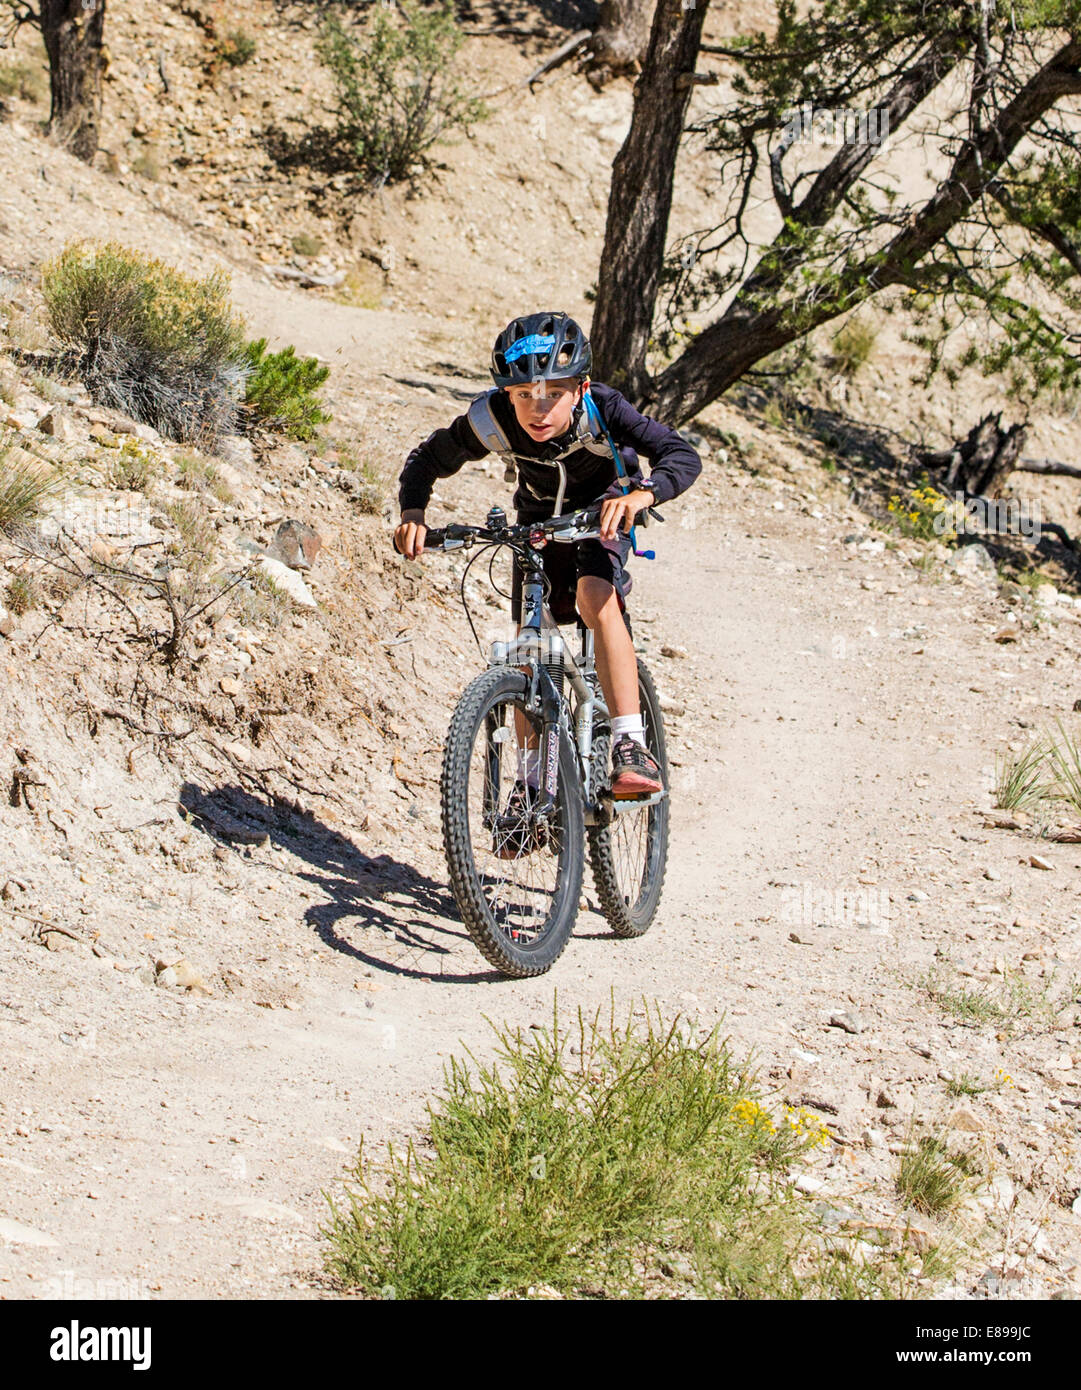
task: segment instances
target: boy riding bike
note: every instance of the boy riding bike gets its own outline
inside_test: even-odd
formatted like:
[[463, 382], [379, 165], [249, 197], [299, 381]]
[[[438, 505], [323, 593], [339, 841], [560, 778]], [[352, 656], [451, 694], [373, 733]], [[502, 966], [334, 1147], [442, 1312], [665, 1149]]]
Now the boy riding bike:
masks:
[[[624, 602], [632, 584], [624, 569], [633, 543], [628, 533], [639, 513], [685, 492], [702, 471], [699, 456], [676, 431], [641, 414], [614, 388], [588, 380], [593, 354], [582, 328], [565, 313], [546, 312], [515, 318], [499, 336], [493, 349], [491, 371], [496, 388], [475, 399], [468, 412], [433, 434], [409, 454], [400, 478], [401, 521], [395, 532], [395, 545], [407, 558], [419, 558], [424, 551], [425, 511], [436, 479], [453, 475], [467, 462], [494, 452], [504, 457], [508, 480], [518, 477], [514, 501], [519, 523], [546, 520], [554, 514], [559, 486], [558, 460], [564, 464], [567, 480], [559, 514], [578, 510], [603, 497], [599, 539], [545, 549], [543, 570], [552, 587], [548, 602], [557, 623], [574, 622], [577, 612], [594, 634], [597, 672], [612, 719], [612, 797], [617, 800], [654, 796], [664, 790], [661, 769], [648, 750], [639, 702], [637, 663]], [[524, 806], [536, 792], [540, 775], [535, 739], [524, 726], [519, 729], [519, 795]], [[521, 622], [522, 572], [515, 566], [512, 589], [512, 618]], [[642, 476], [639, 453], [651, 459], [650, 477]]]

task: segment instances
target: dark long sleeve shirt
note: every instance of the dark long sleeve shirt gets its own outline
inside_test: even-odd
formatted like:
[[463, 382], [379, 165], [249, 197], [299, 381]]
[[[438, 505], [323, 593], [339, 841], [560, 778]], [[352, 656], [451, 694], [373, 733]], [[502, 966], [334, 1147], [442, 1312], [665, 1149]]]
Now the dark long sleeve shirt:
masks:
[[[702, 472], [699, 456], [677, 431], [639, 412], [617, 390], [601, 383], [591, 383], [591, 395], [620, 453], [630, 481], [642, 478], [640, 455], [649, 458], [656, 503], [665, 503], [685, 491]], [[460, 415], [447, 427], [439, 429], [410, 452], [400, 477], [399, 502], [402, 511], [426, 508], [437, 479], [452, 476], [468, 461], [482, 459], [490, 450], [479, 440], [466, 415]], [[559, 483], [558, 469], [549, 460], [558, 455], [565, 441], [535, 442], [518, 424], [512, 404], [503, 391], [491, 396], [491, 410], [504, 432], [518, 461], [518, 483], [513, 502], [522, 520], [537, 520], [551, 515]], [[602, 455], [580, 447], [562, 459], [568, 478], [563, 508], [564, 512], [584, 507], [605, 495], [616, 495], [620, 490], [614, 461], [607, 447]]]

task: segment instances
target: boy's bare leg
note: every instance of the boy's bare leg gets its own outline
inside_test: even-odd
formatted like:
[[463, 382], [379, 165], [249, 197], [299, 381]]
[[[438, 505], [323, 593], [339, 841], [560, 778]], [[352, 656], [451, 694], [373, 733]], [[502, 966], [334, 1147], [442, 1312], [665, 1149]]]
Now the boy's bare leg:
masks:
[[612, 584], [598, 577], [586, 575], [579, 578], [577, 588], [577, 605], [583, 619], [594, 634], [596, 665], [599, 678], [611, 716], [632, 716], [640, 713], [637, 662], [632, 640], [625, 623], [617, 594]]
[[[609, 712], [613, 717], [623, 715], [633, 716], [640, 713], [637, 662], [632, 640], [626, 626], [614, 585], [596, 576], [583, 576], [578, 580], [576, 596], [578, 610], [586, 624], [594, 633], [596, 668]], [[514, 714], [517, 744], [520, 749], [537, 750], [537, 735], [526, 717], [516, 709]]]

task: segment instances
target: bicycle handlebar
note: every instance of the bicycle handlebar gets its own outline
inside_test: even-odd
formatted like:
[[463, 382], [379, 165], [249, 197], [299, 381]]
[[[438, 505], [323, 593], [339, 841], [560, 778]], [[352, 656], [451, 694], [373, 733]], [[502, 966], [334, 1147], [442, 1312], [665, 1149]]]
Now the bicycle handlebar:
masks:
[[[597, 503], [585, 509], [540, 521], [510, 525], [496, 529], [452, 523], [444, 527], [427, 529], [424, 538], [424, 550], [450, 550], [470, 547], [479, 542], [504, 543], [508, 544], [527, 543], [533, 538], [568, 543], [598, 537], [600, 533], [598, 526], [601, 504]], [[398, 550], [396, 538], [393, 545]]]

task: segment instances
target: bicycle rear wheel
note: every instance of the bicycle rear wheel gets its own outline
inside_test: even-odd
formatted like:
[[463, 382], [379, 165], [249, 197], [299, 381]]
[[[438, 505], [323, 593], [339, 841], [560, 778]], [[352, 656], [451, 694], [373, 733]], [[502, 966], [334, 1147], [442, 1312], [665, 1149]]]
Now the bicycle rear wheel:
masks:
[[584, 865], [584, 818], [573, 753], [565, 737], [560, 740], [558, 785], [554, 817], [544, 826], [531, 817], [537, 794], [513, 802], [517, 772], [515, 709], [523, 715], [539, 737], [540, 719], [525, 711], [526, 676], [517, 670], [497, 668], [480, 673], [468, 686], [452, 716], [446, 741], [441, 786], [443, 836], [452, 890], [470, 936], [485, 958], [504, 974], [520, 978], [541, 974], [550, 968], [565, 948], [577, 913]]
[[[650, 927], [659, 905], [666, 869], [669, 832], [669, 801], [667, 795], [658, 802], [638, 807], [632, 802], [625, 802], [607, 825], [591, 826], [588, 831], [590, 861], [601, 911], [615, 934], [623, 938], [641, 936]], [[647, 746], [661, 767], [665, 788], [670, 785], [662, 713], [650, 673], [642, 661], [638, 661], [639, 695]], [[610, 785], [611, 730], [606, 724], [595, 729], [592, 753], [591, 800], [596, 801], [600, 793]]]

